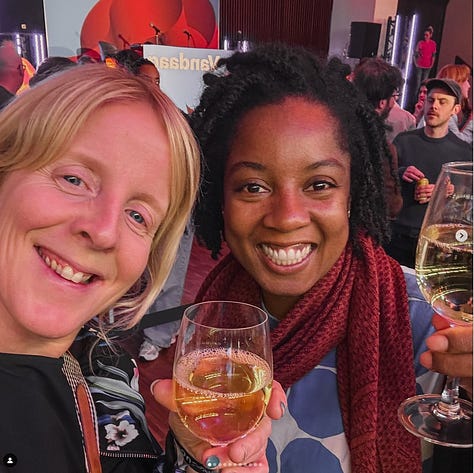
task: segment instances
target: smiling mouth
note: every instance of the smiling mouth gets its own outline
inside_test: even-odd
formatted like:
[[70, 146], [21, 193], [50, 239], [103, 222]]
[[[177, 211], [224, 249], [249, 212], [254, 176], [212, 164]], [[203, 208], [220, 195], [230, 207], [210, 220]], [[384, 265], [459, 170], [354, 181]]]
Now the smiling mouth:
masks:
[[60, 276], [65, 279], [74, 283], [81, 284], [89, 284], [95, 276], [93, 274], [85, 273], [79, 271], [75, 271], [71, 266], [67, 264], [63, 264], [59, 263], [56, 259], [51, 256], [46, 255], [41, 248], [37, 247], [37, 251], [40, 256], [48, 267], [49, 267], [54, 271]]
[[281, 266], [290, 266], [301, 262], [310, 254], [314, 247], [310, 244], [300, 244], [285, 248], [279, 247], [275, 247], [265, 244], [261, 244], [260, 246], [264, 254], [275, 264]]

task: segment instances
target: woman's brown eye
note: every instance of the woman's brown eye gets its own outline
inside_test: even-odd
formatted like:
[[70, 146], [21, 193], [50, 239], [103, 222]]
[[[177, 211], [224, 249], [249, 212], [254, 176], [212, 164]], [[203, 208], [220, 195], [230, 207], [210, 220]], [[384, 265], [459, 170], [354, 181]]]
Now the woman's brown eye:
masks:
[[248, 192], [253, 193], [257, 193], [261, 190], [261, 186], [260, 186], [256, 184], [250, 184], [246, 186]]

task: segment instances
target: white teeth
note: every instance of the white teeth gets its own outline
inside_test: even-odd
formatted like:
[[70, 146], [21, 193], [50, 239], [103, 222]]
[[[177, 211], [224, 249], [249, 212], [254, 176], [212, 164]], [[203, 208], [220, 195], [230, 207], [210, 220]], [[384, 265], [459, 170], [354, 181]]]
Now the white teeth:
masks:
[[84, 277], [84, 274], [81, 272], [77, 272], [71, 277], [71, 281], [77, 283], [83, 282], [82, 281]]
[[67, 280], [71, 281], [75, 283], [85, 283], [93, 276], [90, 274], [85, 274], [82, 272], [75, 272], [71, 266], [67, 265], [63, 267], [59, 264], [53, 259], [48, 256], [44, 256], [40, 249], [39, 253], [42, 257], [46, 264], [54, 271], [63, 278]]
[[301, 248], [296, 250], [294, 248], [284, 249], [282, 248], [278, 249], [274, 249], [266, 245], [262, 245], [262, 249], [265, 255], [274, 263], [278, 265], [285, 266], [296, 264], [302, 261], [311, 251], [311, 245], [306, 245]]

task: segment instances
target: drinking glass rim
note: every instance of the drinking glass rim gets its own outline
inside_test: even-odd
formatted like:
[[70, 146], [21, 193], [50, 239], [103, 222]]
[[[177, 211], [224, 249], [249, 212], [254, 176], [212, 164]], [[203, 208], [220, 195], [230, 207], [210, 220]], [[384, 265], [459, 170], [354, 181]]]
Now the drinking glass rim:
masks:
[[[252, 304], [247, 303], [238, 301], [220, 300], [210, 300], [197, 303], [193, 303], [184, 310], [183, 315], [183, 319], [186, 318], [190, 322], [197, 326], [213, 329], [220, 330], [236, 331], [240, 330], [253, 329], [258, 327], [267, 323], [269, 319], [267, 312], [261, 308]], [[188, 312], [189, 312], [199, 306], [214, 304], [234, 304], [243, 305], [253, 309], [255, 309], [263, 315], [263, 319], [261, 322], [251, 325], [240, 327], [233, 328], [229, 327], [217, 327], [210, 325], [203, 324], [195, 321], [188, 316]]]
[[453, 161], [455, 162], [450, 162], [442, 164], [442, 171], [445, 172], [452, 172], [462, 174], [473, 174], [473, 162], [467, 161]]

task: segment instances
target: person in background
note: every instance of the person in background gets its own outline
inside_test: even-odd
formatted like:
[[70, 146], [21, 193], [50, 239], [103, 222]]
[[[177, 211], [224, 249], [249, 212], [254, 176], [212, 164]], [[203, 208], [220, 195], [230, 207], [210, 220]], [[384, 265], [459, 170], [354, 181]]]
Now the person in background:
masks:
[[429, 78], [429, 75], [434, 63], [437, 51], [437, 43], [432, 39], [433, 33], [433, 26], [429, 26], [423, 30], [423, 39], [417, 42], [413, 57], [416, 72], [415, 85], [415, 90], [419, 89], [421, 82]]
[[381, 58], [364, 58], [354, 69], [351, 78], [354, 84], [365, 96], [376, 112], [381, 118], [386, 126], [386, 135], [390, 152], [390, 160], [384, 162], [385, 188], [388, 215], [390, 219], [394, 219], [402, 207], [402, 199], [400, 191], [400, 185], [398, 181], [398, 164], [396, 150], [391, 143], [391, 138], [389, 134], [394, 132], [394, 128], [387, 121], [390, 114], [394, 107], [399, 96], [399, 88], [401, 87], [403, 79], [400, 71], [397, 67], [391, 65]]
[[[416, 249], [419, 233], [429, 200], [437, 178], [443, 164], [452, 161], [472, 161], [472, 146], [461, 140], [449, 130], [449, 122], [452, 116], [456, 116], [459, 112], [462, 95], [461, 89], [457, 82], [450, 79], [432, 79], [427, 82], [428, 95], [425, 101], [425, 127], [399, 134], [394, 141], [398, 156], [399, 172], [403, 201], [403, 207], [393, 223], [393, 232], [391, 240], [386, 247], [387, 253], [403, 265], [414, 268], [415, 264]], [[429, 183], [417, 184], [423, 178], [427, 178]]]
[[45, 59], [38, 67], [34, 75], [30, 78], [29, 85], [32, 86], [43, 80], [51, 75], [61, 71], [63, 71], [71, 67], [75, 67], [77, 63], [66, 57], [56, 56], [52, 56]]
[[15, 95], [20, 88], [23, 82], [24, 72], [24, 68], [21, 57], [17, 52], [12, 42], [5, 41], [0, 46], [0, 110], [15, 97]]
[[[186, 276], [194, 235], [193, 223], [189, 221], [181, 238], [175, 262], [167, 279], [160, 293], [149, 309], [149, 313], [153, 313], [181, 305]], [[180, 321], [178, 320], [156, 327], [152, 326], [144, 329], [144, 339], [139, 351], [139, 356], [143, 359], [150, 361], [156, 359], [159, 355], [160, 350], [169, 347], [174, 340], [179, 329]], [[130, 71], [134, 74], [143, 77], [156, 87], [160, 88], [160, 74], [154, 63], [146, 58], [140, 57], [130, 67]]]
[[139, 75], [148, 79], [159, 88], [160, 86], [160, 74], [157, 68], [153, 62], [145, 58], [140, 58], [136, 61], [135, 61], [131, 67], [131, 70], [134, 74]]
[[367, 98], [382, 120], [386, 120], [391, 110], [394, 106], [399, 95], [399, 89], [403, 83], [403, 79], [400, 70], [396, 67], [391, 65], [381, 58], [363, 58], [355, 68], [351, 76], [354, 84]]
[[387, 138], [390, 143], [393, 143], [393, 141], [398, 134], [404, 131], [408, 131], [416, 128], [416, 120], [415, 116], [408, 111], [404, 109], [395, 101], [394, 105], [390, 111], [386, 121], [388, 127], [387, 132]]
[[[384, 125], [380, 117], [347, 79], [348, 67], [336, 59], [323, 63], [303, 49], [281, 45], [266, 45], [219, 60], [216, 70], [204, 75], [205, 85], [201, 99], [190, 119], [203, 153], [202, 188], [195, 211], [196, 235], [216, 257], [224, 240], [231, 252], [220, 261], [201, 287], [196, 300], [237, 300], [259, 305], [271, 316], [275, 379], [280, 381], [288, 393], [288, 407], [283, 418], [274, 426], [267, 452], [271, 472], [292, 473], [309, 472], [342, 473], [421, 472], [420, 440], [405, 431], [397, 419], [398, 404], [415, 391], [415, 378], [419, 390], [432, 391], [440, 377], [420, 365], [418, 356], [427, 349], [423, 342], [431, 331], [432, 310], [418, 290], [414, 273], [387, 256], [381, 246], [389, 238], [384, 189], [383, 162], [388, 159]], [[472, 359], [472, 344], [466, 343], [465, 354]]]
[[[148, 431], [142, 398], [138, 392], [137, 366], [116, 340], [120, 331], [131, 328], [140, 320], [159, 292], [173, 264], [179, 241], [196, 198], [199, 181], [199, 153], [193, 134], [181, 113], [162, 92], [125, 70], [98, 64], [71, 68], [33, 86], [4, 108], [0, 122], [1, 228], [0, 260], [4, 269], [0, 284], [0, 412], [3, 426], [0, 430], [0, 458], [17, 458], [16, 472], [28, 473], [33, 471], [83, 473], [139, 473], [159, 471], [182, 471], [190, 461], [189, 454], [177, 456], [175, 439], [194, 456], [199, 471], [209, 471], [202, 464], [222, 465], [222, 472], [249, 472], [235, 463], [256, 462], [255, 473], [265, 473], [268, 467], [263, 453], [271, 423], [266, 416], [256, 431], [226, 448], [213, 448], [193, 437], [173, 413], [169, 419], [172, 432], [165, 456]], [[154, 396], [173, 409], [171, 380], [162, 380], [153, 386]], [[285, 398], [275, 383], [268, 412], [279, 417]]]
[[473, 140], [473, 127], [472, 106], [469, 102], [469, 91], [471, 87], [469, 80], [471, 75], [470, 68], [464, 64], [449, 64], [442, 67], [437, 73], [437, 77], [442, 79], [446, 78], [454, 80], [458, 83], [461, 88], [462, 94], [461, 105], [461, 109], [457, 116], [453, 116], [449, 123], [449, 130], [451, 131], [462, 140], [472, 144]]
[[132, 49], [123, 49], [109, 55], [109, 58], [113, 60], [116, 64], [132, 72], [133, 64], [142, 57], [138, 52]]
[[424, 104], [426, 99], [427, 93], [427, 89], [426, 84], [427, 80], [422, 81], [418, 90], [417, 101], [414, 107], [414, 112], [413, 114], [416, 120], [417, 127], [421, 127], [424, 126], [424, 122], [423, 118], [424, 114]]

